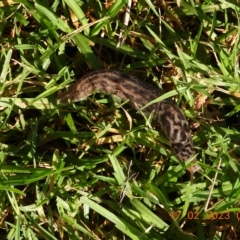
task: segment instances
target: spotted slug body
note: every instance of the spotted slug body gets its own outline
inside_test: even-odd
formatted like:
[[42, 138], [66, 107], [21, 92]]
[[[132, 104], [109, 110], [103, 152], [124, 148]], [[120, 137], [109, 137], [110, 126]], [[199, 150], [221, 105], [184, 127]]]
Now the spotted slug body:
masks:
[[[146, 104], [160, 96], [162, 94], [160, 90], [150, 84], [140, 80], [138, 78], [116, 70], [97, 70], [84, 75], [75, 85], [71, 90], [60, 95], [59, 100], [62, 105], [66, 105], [70, 102], [79, 102], [95, 92], [103, 93], [117, 96], [119, 98], [124, 101], [128, 100], [128, 102], [134, 109], [138, 110], [145, 106]], [[167, 138], [168, 138], [177, 157], [182, 162], [194, 155], [194, 150], [188, 123], [183, 113], [174, 103], [169, 100], [164, 100], [153, 104], [143, 109], [143, 114], [149, 114], [153, 111], [154, 116], [153, 117], [160, 125]], [[192, 174], [200, 168], [192, 165], [188, 170]]]

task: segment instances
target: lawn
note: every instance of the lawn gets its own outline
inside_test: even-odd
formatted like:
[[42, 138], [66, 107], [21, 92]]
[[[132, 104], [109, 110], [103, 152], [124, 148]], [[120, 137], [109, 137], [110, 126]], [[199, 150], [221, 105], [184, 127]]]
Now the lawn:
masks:
[[[48, 240], [69, 239], [112, 239], [171, 240], [240, 239], [240, 183], [239, 179], [240, 139], [240, 60], [240, 2], [220, 0], [182, 0], [178, 1], [122, 0], [60, 0], [50, 1], [5, 0], [0, 2], [0, 129], [0, 239], [44, 239]], [[179, 163], [166, 137], [151, 117], [133, 109], [126, 103], [110, 95], [95, 93], [83, 101], [62, 106], [56, 97], [68, 89], [83, 75], [97, 69], [116, 69], [135, 76], [142, 80], [150, 83], [164, 92], [160, 99], [171, 98], [182, 111], [188, 120], [196, 153], [196, 161], [203, 171], [196, 172], [191, 183], [187, 169], [192, 163], [192, 159]]]

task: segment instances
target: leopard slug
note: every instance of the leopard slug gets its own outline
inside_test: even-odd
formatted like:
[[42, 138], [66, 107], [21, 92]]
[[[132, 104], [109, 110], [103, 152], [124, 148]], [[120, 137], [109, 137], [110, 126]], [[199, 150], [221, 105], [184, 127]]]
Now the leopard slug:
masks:
[[[129, 105], [138, 110], [145, 106], [146, 104], [160, 96], [162, 94], [160, 90], [148, 83], [140, 80], [137, 78], [117, 70], [97, 70], [84, 75], [75, 85], [71, 90], [60, 95], [58, 98], [61, 104], [65, 105], [71, 102], [77, 102], [84, 99], [95, 92], [96, 92], [114, 95], [124, 101], [128, 100]], [[143, 110], [143, 114], [149, 114], [153, 111], [153, 119], [160, 124], [161, 129], [169, 140], [174, 151], [180, 162], [182, 162], [189, 158], [195, 154], [192, 141], [188, 122], [180, 109], [170, 100], [164, 100], [150, 105]], [[192, 177], [194, 173], [200, 169], [200, 167], [196, 165], [192, 165], [188, 169]]]

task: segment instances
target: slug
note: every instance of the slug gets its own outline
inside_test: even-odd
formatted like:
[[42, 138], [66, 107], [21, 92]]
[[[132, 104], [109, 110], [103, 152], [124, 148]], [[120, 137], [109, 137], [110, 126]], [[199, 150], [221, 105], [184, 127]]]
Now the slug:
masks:
[[[140, 80], [134, 76], [127, 74], [117, 70], [96, 70], [98, 71], [93, 71], [85, 75], [73, 86], [71, 90], [60, 95], [58, 98], [61, 104], [65, 105], [71, 102], [79, 102], [95, 92], [103, 93], [117, 96], [119, 98], [124, 101], [128, 100], [129, 105], [138, 110], [145, 106], [149, 102], [159, 97], [162, 93], [159, 89], [148, 83]], [[173, 150], [179, 161], [182, 162], [193, 156], [195, 154], [188, 122], [180, 109], [170, 100], [164, 100], [150, 105], [142, 110], [144, 114], [148, 115], [154, 110], [153, 116], [154, 120], [159, 124], [162, 130], [170, 142]], [[193, 174], [201, 168], [197, 165], [193, 165], [188, 168], [192, 179]]]

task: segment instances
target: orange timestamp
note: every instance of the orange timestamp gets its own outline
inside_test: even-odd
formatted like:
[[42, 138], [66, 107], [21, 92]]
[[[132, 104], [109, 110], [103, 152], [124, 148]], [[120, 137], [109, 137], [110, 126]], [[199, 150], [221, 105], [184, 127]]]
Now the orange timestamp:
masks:
[[[239, 220], [240, 220], [240, 212], [211, 212], [211, 211], [203, 213], [201, 212], [202, 213], [195, 211], [188, 211], [185, 217], [185, 219], [190, 220], [225, 220], [229, 220], [229, 219], [234, 216], [231, 214], [235, 214], [236, 219]], [[177, 220], [181, 217], [182, 211], [180, 210], [176, 211], [171, 211], [170, 214], [171, 218]], [[200, 216], [201, 213], [201, 218]]]

